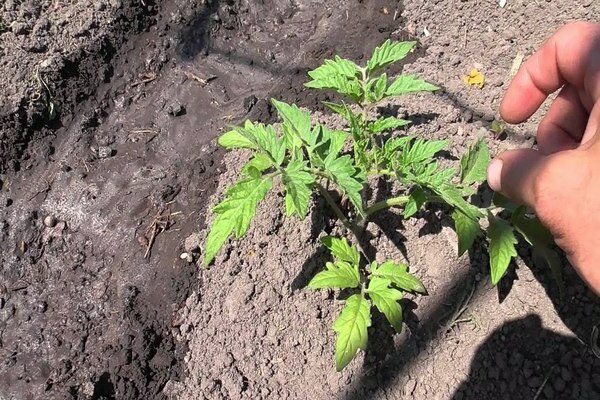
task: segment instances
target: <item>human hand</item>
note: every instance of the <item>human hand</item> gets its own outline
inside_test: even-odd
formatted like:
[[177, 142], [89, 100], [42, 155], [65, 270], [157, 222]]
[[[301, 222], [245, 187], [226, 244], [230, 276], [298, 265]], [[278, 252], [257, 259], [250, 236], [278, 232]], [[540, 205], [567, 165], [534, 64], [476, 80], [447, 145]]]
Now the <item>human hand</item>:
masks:
[[488, 167], [488, 183], [493, 190], [500, 192], [516, 202], [526, 204], [534, 210], [540, 220], [553, 234], [556, 242], [566, 253], [569, 260], [583, 279], [596, 293], [600, 295], [600, 24], [577, 22], [567, 25], [559, 30], [533, 55], [523, 65], [515, 76], [505, 95], [500, 108], [501, 118], [510, 123], [519, 123], [525, 121], [537, 110], [549, 94], [561, 89], [559, 94], [538, 126], [537, 135], [538, 150], [528, 149], [513, 150], [502, 153]]

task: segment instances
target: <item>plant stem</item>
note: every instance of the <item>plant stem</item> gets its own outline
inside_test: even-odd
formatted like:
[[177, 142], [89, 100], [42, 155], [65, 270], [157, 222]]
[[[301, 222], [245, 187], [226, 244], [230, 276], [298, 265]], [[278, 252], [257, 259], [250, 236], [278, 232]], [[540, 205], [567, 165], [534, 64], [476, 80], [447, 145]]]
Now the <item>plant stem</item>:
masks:
[[384, 209], [396, 206], [401, 206], [405, 204], [409, 201], [410, 196], [397, 196], [399, 197], [390, 198], [376, 203], [369, 207], [365, 211], [365, 220], [369, 216], [375, 213]]
[[320, 193], [325, 199], [330, 207], [334, 212], [339, 220], [343, 223], [343, 225], [347, 228], [356, 236], [355, 228], [353, 225], [343, 213], [329, 193], [320, 183], [316, 183], [316, 186]]
[[316, 186], [322, 196], [323, 196], [330, 207], [333, 210], [337, 217], [348, 230], [352, 233], [361, 252], [367, 261], [371, 262], [361, 243], [360, 236], [358, 230], [359, 229], [357, 225], [353, 223], [347, 218], [326, 189], [319, 183], [316, 183]]

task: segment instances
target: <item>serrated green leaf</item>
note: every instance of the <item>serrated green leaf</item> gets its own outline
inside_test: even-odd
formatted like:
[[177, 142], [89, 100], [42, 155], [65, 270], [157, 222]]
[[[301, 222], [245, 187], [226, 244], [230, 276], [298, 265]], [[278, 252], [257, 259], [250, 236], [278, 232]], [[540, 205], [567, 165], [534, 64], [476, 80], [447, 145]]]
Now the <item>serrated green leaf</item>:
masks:
[[329, 177], [342, 191], [350, 200], [360, 215], [364, 214], [361, 193], [366, 178], [362, 170], [354, 166], [352, 158], [348, 155], [343, 156], [338, 158], [327, 160], [325, 165], [326, 173]]
[[491, 280], [493, 285], [497, 284], [505, 273], [513, 257], [517, 256], [515, 245], [517, 241], [512, 228], [508, 222], [496, 217], [489, 213], [488, 217], [489, 223], [487, 234], [489, 241], [489, 250], [491, 274]]
[[466, 216], [461, 212], [457, 210], [453, 210], [452, 217], [454, 221], [455, 228], [458, 238], [458, 255], [461, 256], [472, 246], [476, 238], [479, 234], [481, 230], [478, 222]]
[[487, 179], [487, 168], [490, 161], [489, 151], [484, 139], [480, 139], [476, 143], [469, 147], [468, 151], [462, 157], [460, 163], [461, 170], [460, 175], [460, 182], [467, 185], [475, 183], [481, 183]]
[[511, 222], [516, 230], [533, 248], [533, 254], [534, 258], [543, 260], [550, 269], [553, 278], [562, 296], [564, 289], [564, 283], [562, 279], [561, 263], [559, 255], [550, 247], [554, 245], [554, 238], [548, 229], [542, 225], [538, 218], [534, 216], [530, 217], [526, 215], [527, 208], [523, 206], [519, 206], [514, 211], [511, 217]]
[[400, 127], [405, 126], [411, 123], [411, 121], [400, 119], [393, 117], [385, 117], [387, 118], [382, 118], [368, 124], [367, 126], [367, 130], [372, 133], [378, 133], [383, 132], [387, 130], [394, 129]]
[[348, 133], [341, 131], [330, 131], [326, 126], [317, 125], [318, 128], [317, 141], [311, 149], [309, 156], [311, 157], [311, 161], [314, 166], [323, 167], [331, 160], [336, 159], [343, 148], [348, 138]]
[[359, 349], [365, 350], [367, 345], [368, 337], [367, 328], [371, 325], [370, 310], [370, 303], [360, 294], [354, 294], [347, 299], [345, 305], [332, 327], [337, 334], [336, 345], [336, 370], [339, 372], [349, 364], [357, 353]]
[[375, 100], [375, 101], [379, 101], [382, 100], [383, 96], [384, 96], [388, 81], [387, 74], [383, 73], [379, 77], [376, 81], [373, 88], [373, 92]]
[[279, 138], [274, 128], [270, 125], [265, 125], [258, 123], [254, 124], [250, 121], [246, 121], [243, 128], [241, 127], [237, 128], [237, 131], [247, 139], [253, 143], [256, 149], [267, 155], [273, 160], [276, 165], [281, 165], [285, 157], [285, 145], [283, 139]]
[[414, 190], [410, 193], [408, 201], [404, 207], [403, 216], [406, 220], [416, 214], [427, 200], [427, 196], [421, 188], [417, 186]]
[[392, 261], [387, 261], [382, 264], [372, 271], [372, 275], [378, 277], [385, 279], [388, 279], [399, 288], [406, 291], [427, 295], [428, 293], [426, 289], [420, 280], [412, 274], [408, 273], [406, 265], [396, 263]]
[[369, 80], [367, 84], [366, 99], [368, 103], [376, 103], [380, 101], [384, 96], [387, 85], [388, 80], [387, 78], [387, 74], [383, 73], [377, 78]]
[[345, 119], [349, 121], [351, 119], [352, 113], [350, 109], [344, 104], [339, 104], [331, 102], [323, 101], [322, 103], [328, 108]]
[[265, 196], [272, 186], [272, 180], [267, 178], [259, 177], [242, 180], [235, 184], [228, 189], [225, 199], [215, 206], [213, 210], [215, 217], [210, 229], [206, 242], [204, 252], [204, 264], [209, 265], [212, 261], [229, 236], [233, 235], [238, 239], [244, 235], [247, 231], [250, 223], [256, 211], [256, 206]]
[[334, 288], [342, 289], [351, 288], [355, 288], [360, 284], [358, 271], [354, 266], [347, 262], [338, 260], [335, 263], [327, 262], [325, 270], [318, 273], [312, 278], [308, 285], [311, 289]]
[[353, 265], [358, 266], [360, 262], [360, 256], [359, 252], [355, 246], [350, 245], [346, 239], [332, 236], [323, 236], [320, 240], [324, 246], [328, 248], [336, 259], [337, 260], [345, 261]]
[[445, 184], [437, 187], [430, 187], [436, 193], [448, 204], [463, 213], [467, 217], [477, 222], [483, 215], [477, 207], [469, 203], [464, 199], [460, 190], [449, 184]]
[[309, 113], [299, 109], [296, 105], [283, 102], [275, 99], [271, 99], [272, 103], [277, 110], [279, 116], [282, 121], [282, 125], [284, 133], [284, 137], [289, 149], [300, 146], [304, 143], [308, 143], [310, 141], [311, 131], [311, 122]]
[[410, 137], [401, 137], [399, 138], [388, 139], [384, 144], [382, 152], [382, 163], [388, 168], [393, 168], [393, 161], [398, 159], [398, 151], [405, 146], [407, 142], [411, 141], [413, 139]]
[[439, 87], [417, 78], [411, 75], [401, 75], [386, 89], [385, 96], [398, 96], [411, 93], [417, 92], [430, 91], [434, 91], [439, 90]]
[[336, 56], [333, 60], [325, 60], [322, 66], [307, 73], [311, 79], [305, 85], [304, 87], [322, 89], [332, 89], [343, 95], [349, 95], [354, 101], [358, 101], [363, 95], [361, 86], [357, 78], [360, 71], [359, 67], [351, 61]]
[[247, 176], [256, 177], [262, 172], [273, 166], [272, 160], [267, 155], [260, 153], [256, 153], [246, 164], [242, 170], [242, 174]]
[[402, 294], [399, 290], [389, 287], [391, 283], [391, 280], [377, 277], [373, 277], [369, 283], [367, 291], [372, 302], [376, 306], [379, 311], [385, 315], [388, 321], [396, 331], [398, 334], [402, 329], [402, 308], [398, 301], [402, 298]]
[[402, 151], [400, 161], [404, 166], [416, 163], [421, 163], [432, 158], [437, 153], [445, 148], [448, 144], [448, 140], [433, 140], [417, 139], [410, 142], [406, 142]]
[[286, 214], [289, 216], [295, 213], [300, 219], [304, 219], [308, 213], [310, 198], [312, 191], [312, 186], [314, 182], [314, 177], [309, 173], [304, 170], [307, 166], [305, 161], [298, 160], [290, 162], [283, 172], [282, 179], [285, 188], [286, 196]]
[[526, 214], [527, 209], [523, 205], [516, 208], [511, 216], [511, 222], [517, 230], [529, 244], [535, 247], [546, 247], [551, 246], [555, 243], [553, 237], [549, 230], [544, 226], [542, 224], [537, 217], [528, 217]]
[[234, 129], [221, 135], [218, 139], [218, 144], [223, 147], [227, 149], [247, 148], [250, 149], [257, 149], [257, 145], [237, 130]]
[[371, 73], [375, 71], [405, 58], [415, 45], [417, 42], [393, 42], [388, 39], [384, 43], [377, 47], [375, 49], [370, 59], [367, 64], [368, 71]]
[[492, 199], [492, 203], [494, 206], [503, 208], [509, 211], [514, 212], [519, 206], [501, 194], [497, 192], [494, 192]]

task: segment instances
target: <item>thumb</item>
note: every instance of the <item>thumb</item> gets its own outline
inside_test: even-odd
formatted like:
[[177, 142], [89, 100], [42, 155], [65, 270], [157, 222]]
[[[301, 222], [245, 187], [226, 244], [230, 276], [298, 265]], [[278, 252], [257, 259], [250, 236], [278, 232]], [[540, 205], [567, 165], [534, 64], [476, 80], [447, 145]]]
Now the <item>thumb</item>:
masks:
[[535, 208], [535, 201], [536, 183], [546, 161], [546, 157], [537, 151], [532, 149], [521, 149], [517, 150], [513, 150], [502, 153], [490, 163], [487, 173], [487, 181], [492, 190], [499, 192], [514, 201]]

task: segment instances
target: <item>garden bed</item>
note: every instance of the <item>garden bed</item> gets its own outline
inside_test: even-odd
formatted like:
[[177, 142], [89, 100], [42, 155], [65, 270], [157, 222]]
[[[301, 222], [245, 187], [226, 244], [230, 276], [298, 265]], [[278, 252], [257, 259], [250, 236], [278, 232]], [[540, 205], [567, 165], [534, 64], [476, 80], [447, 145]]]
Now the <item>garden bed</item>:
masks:
[[[396, 335], [383, 318], [374, 318], [368, 347], [341, 373], [335, 372], [333, 322], [343, 302], [337, 292], [315, 292], [305, 287], [327, 258], [318, 241], [319, 232], [343, 233], [321, 201], [303, 222], [282, 216], [282, 195], [269, 194], [244, 240], [228, 243], [208, 270], [179, 257], [193, 251], [205, 232], [208, 213], [245, 162], [244, 153], [223, 153], [214, 141], [227, 125], [249, 119], [271, 122], [277, 118], [268, 101], [272, 96], [315, 111], [323, 123], [334, 119], [319, 103], [330, 96], [302, 88], [307, 72], [335, 53], [363, 64], [374, 47], [386, 39], [419, 41], [404, 69], [444, 88], [441, 93], [404, 96], [385, 108], [413, 121], [409, 134], [451, 141], [445, 163], [453, 163], [476, 138], [485, 138], [494, 154], [510, 147], [531, 146], [538, 116], [497, 139], [491, 129], [515, 59], [529, 55], [553, 30], [572, 19], [597, 17], [600, 6], [591, 1], [509, 1], [503, 9], [497, 2], [340, 1], [334, 5], [311, 0], [209, 1], [166, 0], [158, 2], [121, 1], [93, 2], [5, 2], [0, 8], [0, 312], [0, 398], [187, 399], [287, 398], [292, 399], [347, 399], [598, 398], [600, 391], [600, 361], [592, 353], [592, 333], [600, 318], [599, 302], [565, 265], [565, 294], [561, 299], [546, 269], [521, 261], [497, 289], [490, 285], [487, 255], [481, 242], [469, 254], [457, 259], [452, 221], [439, 209], [431, 206], [406, 222], [395, 211], [378, 216], [367, 227], [378, 259], [408, 260], [412, 272], [423, 281], [431, 295], [405, 299], [405, 330]], [[482, 90], [466, 85], [461, 78], [475, 66], [487, 77]], [[528, 261], [525, 246], [519, 252]]]

